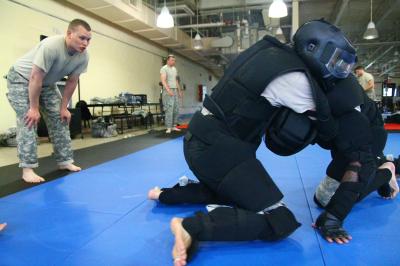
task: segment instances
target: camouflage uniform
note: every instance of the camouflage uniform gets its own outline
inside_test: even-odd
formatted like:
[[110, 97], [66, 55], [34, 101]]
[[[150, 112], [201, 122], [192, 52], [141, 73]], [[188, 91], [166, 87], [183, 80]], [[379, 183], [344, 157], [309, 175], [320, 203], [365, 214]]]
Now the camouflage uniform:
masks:
[[[19, 74], [12, 68], [11, 68], [7, 76], [8, 91], [7, 96], [10, 103], [17, 115], [17, 143], [18, 155], [20, 162], [18, 167], [25, 168], [33, 168], [38, 167], [37, 150], [37, 145], [36, 136], [37, 138], [36, 128], [29, 129], [25, 124], [24, 118], [30, 107], [29, 100], [28, 85], [29, 81]], [[73, 163], [73, 152], [71, 146], [71, 141], [69, 127], [67, 123], [61, 121], [60, 114], [61, 95], [57, 87], [43, 87], [39, 98], [40, 111], [46, 123], [51, 141], [52, 141], [56, 162], [61, 166]]]
[[171, 88], [171, 91], [175, 94], [172, 96], [170, 96], [167, 91], [163, 88], [162, 97], [163, 105], [165, 113], [165, 124], [167, 128], [171, 128], [178, 123], [177, 119], [179, 112], [179, 105], [178, 90], [175, 88]]
[[324, 207], [328, 204], [332, 197], [334, 195], [340, 184], [340, 182], [328, 176], [326, 176], [324, 180], [319, 184], [316, 190], [315, 196], [319, 203]]

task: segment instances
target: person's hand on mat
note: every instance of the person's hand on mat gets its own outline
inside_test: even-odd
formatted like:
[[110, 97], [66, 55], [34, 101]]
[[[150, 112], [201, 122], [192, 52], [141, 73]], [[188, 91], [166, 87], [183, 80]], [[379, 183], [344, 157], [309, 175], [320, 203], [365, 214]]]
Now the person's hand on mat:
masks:
[[67, 108], [61, 108], [60, 113], [60, 117], [62, 122], [65, 122], [69, 124], [71, 119], [71, 114], [68, 110]]
[[40, 114], [39, 109], [34, 108], [30, 108], [26, 114], [24, 120], [25, 120], [25, 124], [29, 129], [33, 127], [36, 127], [40, 120]]
[[349, 242], [352, 238], [342, 226], [342, 221], [341, 221], [331, 214], [325, 211], [319, 216], [315, 224], [313, 224], [313, 227], [317, 229], [323, 238], [324, 238], [330, 243], [336, 242], [336, 243], [340, 244], [344, 244]]
[[7, 223], [1, 223], [0, 226], [0, 231], [2, 231], [7, 225]]
[[157, 186], [149, 190], [148, 195], [148, 199], [153, 200], [157, 200], [155, 201], [159, 200], [159, 197], [162, 192], [162, 190], [158, 187]]

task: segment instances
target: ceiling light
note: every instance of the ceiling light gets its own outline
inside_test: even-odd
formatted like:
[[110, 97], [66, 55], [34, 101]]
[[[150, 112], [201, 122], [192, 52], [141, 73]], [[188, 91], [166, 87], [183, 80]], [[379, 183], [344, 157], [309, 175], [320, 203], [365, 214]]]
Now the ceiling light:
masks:
[[375, 24], [372, 20], [372, 0], [371, 0], [370, 13], [370, 22], [369, 22], [366, 30], [363, 36], [364, 39], [370, 40], [378, 38], [378, 32], [375, 26]]
[[269, 10], [268, 16], [274, 18], [286, 17], [288, 15], [287, 8], [286, 4], [282, 1], [284, 0], [274, 0], [272, 4], [270, 5]]
[[199, 33], [197, 33], [194, 39], [193, 44], [193, 48], [197, 50], [199, 50], [203, 48], [203, 45], [201, 37]]
[[156, 22], [157, 27], [162, 28], [170, 28], [174, 27], [174, 22], [173, 18], [168, 9], [166, 6], [165, 0], [164, 2], [164, 7], [162, 8], [160, 13], [157, 18], [157, 24]]
[[203, 43], [201, 39], [201, 37], [199, 33], [198, 26], [198, 19], [199, 15], [198, 10], [198, 0], [196, 3], [196, 10], [197, 26], [197, 32], [193, 41], [193, 47], [195, 50], [199, 50], [203, 48]]

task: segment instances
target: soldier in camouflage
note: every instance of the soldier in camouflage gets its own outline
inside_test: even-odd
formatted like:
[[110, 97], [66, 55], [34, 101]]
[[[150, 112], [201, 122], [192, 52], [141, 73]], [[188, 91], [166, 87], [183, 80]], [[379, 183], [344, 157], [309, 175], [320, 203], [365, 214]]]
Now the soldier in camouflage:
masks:
[[162, 101], [165, 111], [165, 124], [167, 128], [166, 132], [168, 135], [172, 131], [180, 131], [180, 129], [176, 127], [178, 121], [177, 120], [179, 113], [179, 98], [183, 98], [182, 88], [181, 90], [177, 69], [175, 68], [175, 64], [176, 60], [174, 55], [168, 55], [166, 64], [160, 70], [160, 75], [161, 82], [163, 86], [162, 95]]
[[[34, 183], [43, 182], [44, 178], [36, 174], [32, 169], [38, 167], [36, 134], [37, 125], [42, 114], [47, 126], [50, 137], [52, 141], [56, 161], [60, 169], [72, 171], [81, 171], [80, 167], [74, 165], [69, 129], [68, 125], [72, 116], [66, 107], [76, 87], [80, 74], [86, 72], [89, 58], [86, 50], [91, 38], [91, 29], [88, 23], [79, 19], [74, 19], [69, 25], [65, 36], [59, 35], [47, 38], [18, 60], [11, 68], [7, 76], [8, 92], [7, 97], [17, 116], [17, 136], [19, 165], [23, 170], [22, 178], [27, 182]], [[63, 94], [62, 96], [54, 83], [68, 76]]]

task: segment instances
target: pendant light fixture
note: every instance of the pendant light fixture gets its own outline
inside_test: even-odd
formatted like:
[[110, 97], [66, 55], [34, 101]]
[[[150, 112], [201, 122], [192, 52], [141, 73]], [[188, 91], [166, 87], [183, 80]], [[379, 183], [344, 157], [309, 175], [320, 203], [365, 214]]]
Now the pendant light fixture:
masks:
[[281, 42], [284, 43], [286, 43], [286, 40], [281, 27], [279, 26], [277, 30], [276, 31], [275, 37]]
[[194, 39], [193, 43], [193, 47], [195, 50], [199, 50], [203, 48], [203, 43], [201, 37], [199, 33], [198, 26], [198, 0], [196, 2], [197, 24], [197, 32]]
[[160, 13], [157, 18], [157, 24], [156, 22], [157, 27], [162, 28], [170, 28], [174, 27], [174, 22], [173, 18], [168, 9], [166, 5], [166, 1], [164, 0], [164, 7], [162, 8]]
[[378, 32], [375, 26], [375, 24], [372, 20], [372, 0], [370, 2], [370, 22], [369, 22], [366, 30], [363, 36], [364, 39], [369, 40], [375, 39], [378, 38]]
[[274, 18], [286, 17], [288, 14], [287, 7], [283, 0], [273, 0], [273, 2], [270, 6], [269, 9], [268, 16]]

